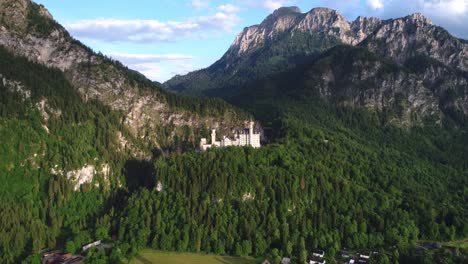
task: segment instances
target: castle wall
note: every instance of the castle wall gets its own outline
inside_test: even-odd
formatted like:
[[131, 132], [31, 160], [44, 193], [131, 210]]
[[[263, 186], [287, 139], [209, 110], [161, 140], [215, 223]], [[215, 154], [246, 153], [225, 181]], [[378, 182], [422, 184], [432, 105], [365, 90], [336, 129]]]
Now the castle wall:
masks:
[[202, 138], [200, 142], [200, 150], [204, 151], [212, 147], [217, 147], [240, 146], [251, 146], [255, 148], [261, 147], [260, 139], [261, 133], [255, 133], [254, 128], [254, 122], [251, 122], [248, 129], [242, 130], [238, 130], [236, 134], [234, 139], [231, 139], [224, 136], [221, 141], [216, 141], [216, 130], [212, 128], [211, 139], [211, 144], [208, 144], [206, 139]]

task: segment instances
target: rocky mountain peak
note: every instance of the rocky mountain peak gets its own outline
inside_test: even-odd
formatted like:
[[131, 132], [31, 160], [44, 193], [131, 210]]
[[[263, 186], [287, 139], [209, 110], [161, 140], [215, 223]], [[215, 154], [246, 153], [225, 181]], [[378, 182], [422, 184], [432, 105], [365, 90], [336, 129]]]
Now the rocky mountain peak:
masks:
[[383, 22], [379, 19], [374, 17], [364, 17], [360, 16], [354, 21], [353, 21], [351, 25], [351, 29], [354, 35], [355, 35], [355, 39], [353, 44], [356, 44], [361, 42], [369, 35], [377, 29], [382, 23]]
[[39, 5], [38, 8], [40, 15], [47, 19], [51, 20], [55, 20], [54, 19], [52, 15], [43, 5]]
[[[419, 96], [408, 98], [411, 102], [416, 97], [429, 105], [436, 106], [433, 99], [454, 87], [463, 92], [466, 98], [466, 77], [458, 77], [455, 71], [468, 72], [468, 42], [454, 37], [446, 30], [433, 24], [430, 20], [419, 13], [399, 18], [383, 20], [373, 17], [359, 17], [351, 23], [337, 11], [326, 8], [315, 8], [306, 13], [290, 12], [286, 9], [279, 9], [261, 24], [247, 28], [238, 36], [228, 52], [216, 63], [199, 73], [190, 74], [185, 78], [175, 79], [166, 83], [168, 88], [183, 92], [206, 90], [208, 94], [224, 85], [226, 95], [233, 94], [231, 87], [241, 86], [250, 80], [248, 76], [255, 76], [261, 78], [268, 76], [292, 66], [296, 63], [301, 64], [312, 55], [322, 53], [336, 46], [343, 48], [342, 44], [347, 44], [369, 52], [366, 56], [370, 54], [376, 54], [378, 58], [384, 58], [394, 63], [395, 73], [406, 67], [413, 67], [421, 72], [424, 67], [428, 67], [428, 71], [413, 78], [413, 82], [403, 82], [408, 76], [404, 74], [397, 76], [391, 80], [383, 80], [377, 75], [371, 78], [376, 79], [375, 87], [380, 87], [397, 82], [394, 86], [402, 90], [416, 87], [411, 96], [424, 92], [436, 90], [440, 92], [430, 100]], [[364, 76], [381, 66], [382, 61], [377, 60], [376, 64], [365, 69], [350, 79], [349, 83], [355, 82], [361, 72]], [[337, 80], [334, 74], [323, 78], [327, 80]], [[224, 84], [226, 75], [233, 80], [228, 85]], [[468, 109], [467, 104], [459, 104], [458, 109]], [[356, 57], [352, 61], [362, 62], [362, 58]], [[208, 80], [215, 84], [207, 86]], [[429, 84], [423, 89], [419, 87]], [[395, 91], [394, 87], [387, 90]]]
[[431, 20], [423, 15], [422, 13], [413, 13], [413, 14], [407, 17], [407, 19], [408, 19], [415, 23], [422, 24], [426, 24], [431, 25], [433, 24]]
[[300, 28], [305, 26], [310, 30], [316, 30], [322, 28], [320, 27], [326, 28], [335, 27], [340, 28], [349, 29], [349, 22], [339, 13], [335, 10], [332, 9], [319, 7], [320, 8], [315, 8], [308, 12], [305, 17], [301, 22], [301, 23], [298, 27]]
[[353, 39], [349, 39], [347, 32], [350, 32], [350, 24], [343, 16], [333, 9], [325, 8], [315, 8], [307, 13], [301, 13], [300, 9], [296, 7], [283, 7], [278, 9], [271, 14], [259, 25], [252, 26], [244, 29], [236, 38], [230, 49], [231, 53], [239, 55], [263, 45], [266, 41], [276, 39], [280, 32], [289, 31], [314, 32], [323, 32], [341, 39], [345, 39], [344, 43], [353, 43]]
[[312, 33], [323, 33], [329, 36], [334, 37], [347, 44], [355, 44], [355, 40], [354, 36], [350, 33], [351, 29], [351, 25], [346, 19], [345, 17], [335, 10], [327, 8], [315, 8], [308, 12], [305, 16], [296, 27], [297, 31]]
[[273, 12], [271, 16], [278, 17], [286, 15], [294, 15], [301, 14], [301, 10], [297, 7], [295, 6], [291, 6], [293, 7], [281, 7], [277, 9]]
[[274, 31], [278, 32], [288, 29], [294, 25], [297, 17], [301, 15], [301, 10], [297, 7], [281, 7], [268, 16], [260, 25], [260, 28], [262, 28], [269, 32]]

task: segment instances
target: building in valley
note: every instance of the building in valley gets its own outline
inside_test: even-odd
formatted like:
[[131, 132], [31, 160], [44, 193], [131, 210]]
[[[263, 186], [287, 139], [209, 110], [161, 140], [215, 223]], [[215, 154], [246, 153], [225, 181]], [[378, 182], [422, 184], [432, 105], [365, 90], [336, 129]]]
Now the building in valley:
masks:
[[261, 147], [260, 139], [261, 135], [260, 131], [255, 129], [255, 122], [250, 122], [248, 128], [234, 130], [234, 138], [230, 138], [225, 136], [219, 141], [216, 141], [216, 130], [212, 128], [211, 139], [211, 143], [208, 143], [206, 138], [202, 138], [200, 142], [200, 150], [204, 151], [210, 148], [215, 147], [223, 147], [236, 146], [240, 147], [245, 146], [252, 146], [253, 148], [257, 148]]

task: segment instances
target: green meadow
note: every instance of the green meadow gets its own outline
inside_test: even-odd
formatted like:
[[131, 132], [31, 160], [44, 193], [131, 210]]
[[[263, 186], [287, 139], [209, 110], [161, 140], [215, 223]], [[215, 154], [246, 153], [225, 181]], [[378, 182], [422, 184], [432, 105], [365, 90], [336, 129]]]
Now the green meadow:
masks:
[[249, 258], [233, 257], [227, 256], [211, 255], [188, 253], [169, 252], [165, 252], [150, 250], [142, 250], [131, 262], [131, 264], [157, 264], [161, 263], [168, 264], [252, 264], [259, 263], [255, 259]]

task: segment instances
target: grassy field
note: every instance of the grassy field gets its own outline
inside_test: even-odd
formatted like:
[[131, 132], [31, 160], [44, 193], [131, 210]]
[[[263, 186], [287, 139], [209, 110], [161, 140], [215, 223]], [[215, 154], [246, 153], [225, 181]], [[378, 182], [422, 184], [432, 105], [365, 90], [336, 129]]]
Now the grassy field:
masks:
[[139, 253], [139, 255], [132, 260], [131, 264], [186, 264], [254, 264], [259, 262], [254, 259], [250, 258], [231, 257], [225, 256], [210, 255], [198, 254], [187, 253], [169, 252], [165, 252], [150, 250], [144, 250]]

